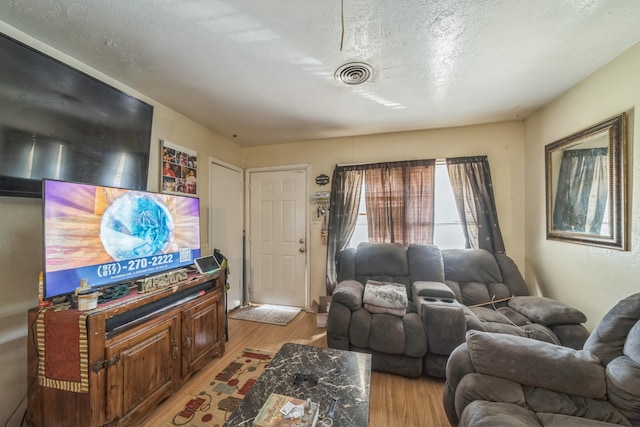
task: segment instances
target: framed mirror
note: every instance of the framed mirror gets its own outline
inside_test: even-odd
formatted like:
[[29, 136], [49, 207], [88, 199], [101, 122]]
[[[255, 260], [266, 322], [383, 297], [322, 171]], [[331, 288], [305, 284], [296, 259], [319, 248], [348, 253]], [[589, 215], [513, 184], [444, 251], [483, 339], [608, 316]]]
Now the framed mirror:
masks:
[[626, 112], [545, 146], [547, 227], [547, 239], [627, 250], [627, 226], [626, 221], [627, 203], [626, 190], [627, 182], [626, 159]]

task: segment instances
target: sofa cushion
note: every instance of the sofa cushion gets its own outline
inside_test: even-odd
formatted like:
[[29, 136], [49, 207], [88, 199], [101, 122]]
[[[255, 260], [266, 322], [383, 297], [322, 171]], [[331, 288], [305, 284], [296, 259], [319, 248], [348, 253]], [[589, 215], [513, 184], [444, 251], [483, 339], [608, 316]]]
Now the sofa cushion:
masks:
[[583, 349], [585, 342], [589, 335], [589, 331], [581, 324], [569, 324], [565, 325], [555, 325], [548, 327], [551, 329], [563, 346], [569, 347], [578, 350]]
[[619, 425], [629, 425], [628, 420], [607, 400], [592, 399], [535, 387], [525, 386], [523, 389], [528, 407], [535, 412], [540, 413], [545, 413], [560, 414], [590, 419], [598, 420]]
[[[623, 354], [633, 360], [636, 364], [640, 365], [640, 321], [638, 321], [630, 330], [624, 345], [623, 350]], [[640, 376], [638, 380], [640, 383]]]
[[528, 404], [521, 384], [508, 380], [491, 376], [475, 373], [470, 373], [463, 376], [456, 388], [455, 399], [455, 408], [458, 413], [462, 413], [465, 407], [474, 401], [489, 401], [509, 403], [524, 407]]
[[615, 406], [628, 418], [633, 421], [634, 426], [640, 424], [640, 366], [632, 360], [624, 355], [611, 361], [606, 367], [607, 389], [609, 401]]
[[355, 268], [355, 262], [356, 248], [347, 248], [339, 252], [336, 263], [337, 273], [337, 284], [344, 280], [355, 279], [356, 275]]
[[502, 282], [502, 277], [497, 263], [493, 255], [487, 251], [482, 249], [443, 249], [442, 252], [445, 275], [445, 279], [460, 282], [479, 282], [488, 283], [493, 282], [498, 283]]
[[395, 308], [383, 307], [365, 303], [363, 308], [373, 314], [388, 314], [396, 316], [403, 317], [407, 312], [405, 308]]
[[428, 347], [427, 339], [424, 328], [423, 328], [421, 319], [417, 313], [409, 313], [403, 317], [403, 325], [406, 336], [405, 349], [405, 354], [412, 357], [421, 358], [427, 353]]
[[604, 369], [597, 357], [587, 351], [577, 351], [560, 346], [516, 336], [475, 331], [470, 331], [465, 335], [472, 362], [477, 372], [511, 380], [527, 385], [594, 398], [605, 399], [606, 393]]
[[586, 322], [586, 316], [580, 311], [555, 300], [549, 298], [536, 296], [520, 296], [510, 300], [507, 305], [530, 319], [534, 323], [538, 323], [547, 326], [551, 326], [561, 324], [578, 324]]
[[529, 290], [523, 277], [514, 261], [504, 254], [494, 254], [494, 257], [499, 267], [504, 282], [509, 289], [509, 293], [518, 296], [524, 296], [529, 295]]
[[420, 281], [425, 281], [444, 282], [444, 269], [442, 255], [440, 248], [435, 245], [414, 245], [407, 247], [407, 258], [409, 265], [409, 271], [411, 282]]
[[524, 408], [513, 404], [501, 402], [492, 402], [480, 400], [476, 400], [468, 405], [461, 415], [459, 427], [494, 427], [498, 426], [521, 427], [544, 427], [533, 412]]
[[353, 346], [364, 348], [368, 348], [371, 329], [372, 314], [363, 308], [359, 310], [352, 312], [351, 320], [349, 324], [349, 334], [348, 334], [350, 342]]
[[590, 335], [584, 345], [584, 349], [590, 351], [595, 354], [606, 364], [611, 360], [623, 354], [623, 349], [629, 333], [636, 324], [640, 318], [640, 292], [626, 298], [617, 303], [604, 317]]
[[405, 354], [406, 334], [402, 317], [386, 314], [372, 314], [369, 335], [369, 340], [368, 347], [376, 351], [391, 354]]
[[537, 413], [538, 418], [544, 427], [611, 427], [619, 425], [591, 419], [580, 417], [575, 417], [561, 414], [541, 413]]
[[490, 302], [492, 300], [492, 296], [486, 283], [474, 281], [468, 282], [459, 282], [459, 288], [461, 291], [462, 303], [468, 306]]
[[339, 283], [332, 295], [332, 303], [339, 303], [349, 308], [353, 311], [360, 309], [362, 306], [362, 297], [364, 290], [364, 285], [356, 280], [346, 280]]
[[531, 322], [529, 319], [518, 312], [509, 307], [501, 307], [496, 310], [504, 316], [511, 322], [519, 326], [523, 326]]
[[409, 269], [406, 255], [406, 251], [403, 245], [396, 243], [373, 243], [365, 242], [359, 244], [355, 256], [355, 265], [356, 275], [361, 276], [409, 276]]
[[476, 316], [479, 320], [486, 322], [494, 322], [507, 324], [511, 324], [510, 320], [505, 316], [501, 313], [489, 307], [481, 307], [468, 307]]

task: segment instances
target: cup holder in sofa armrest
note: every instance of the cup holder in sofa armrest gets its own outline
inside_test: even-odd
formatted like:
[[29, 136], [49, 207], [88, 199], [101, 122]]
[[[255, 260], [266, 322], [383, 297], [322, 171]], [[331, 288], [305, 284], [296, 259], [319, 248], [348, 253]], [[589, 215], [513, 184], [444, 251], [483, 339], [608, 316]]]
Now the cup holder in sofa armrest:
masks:
[[422, 296], [415, 296], [415, 300], [414, 300], [418, 314], [422, 317], [426, 306], [440, 305], [446, 307], [457, 307], [457, 309], [462, 309], [462, 307], [456, 299], [448, 297]]
[[443, 303], [452, 304], [458, 302], [454, 299], [450, 298], [441, 298], [429, 297], [425, 297], [424, 296], [423, 301], [428, 302], [439, 302]]

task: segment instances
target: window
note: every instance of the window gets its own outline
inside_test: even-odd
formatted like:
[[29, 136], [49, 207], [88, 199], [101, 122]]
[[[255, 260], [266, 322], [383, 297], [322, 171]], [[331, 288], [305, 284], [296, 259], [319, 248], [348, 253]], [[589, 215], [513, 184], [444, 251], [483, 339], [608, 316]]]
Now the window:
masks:
[[[435, 184], [434, 231], [434, 243], [442, 248], [465, 248], [465, 240], [460, 223], [446, 166], [444, 159], [438, 159], [436, 163]], [[356, 247], [359, 243], [368, 241], [368, 230], [365, 197], [365, 184], [363, 183], [357, 223], [352, 237], [349, 243], [348, 247]]]

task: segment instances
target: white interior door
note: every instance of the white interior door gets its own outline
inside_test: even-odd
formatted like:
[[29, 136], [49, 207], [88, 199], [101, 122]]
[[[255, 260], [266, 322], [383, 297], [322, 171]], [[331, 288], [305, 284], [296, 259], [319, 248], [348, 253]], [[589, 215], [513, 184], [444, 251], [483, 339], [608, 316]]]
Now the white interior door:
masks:
[[250, 186], [250, 276], [251, 302], [302, 307], [306, 307], [308, 290], [306, 267], [306, 169], [299, 169], [272, 171], [253, 171], [249, 172]]
[[229, 269], [228, 282], [230, 287], [227, 293], [227, 306], [229, 311], [245, 302], [242, 294], [243, 266], [243, 175], [241, 169], [213, 160], [211, 164], [211, 192], [210, 204], [211, 208], [210, 219], [210, 240], [211, 250], [218, 248], [227, 259]]

